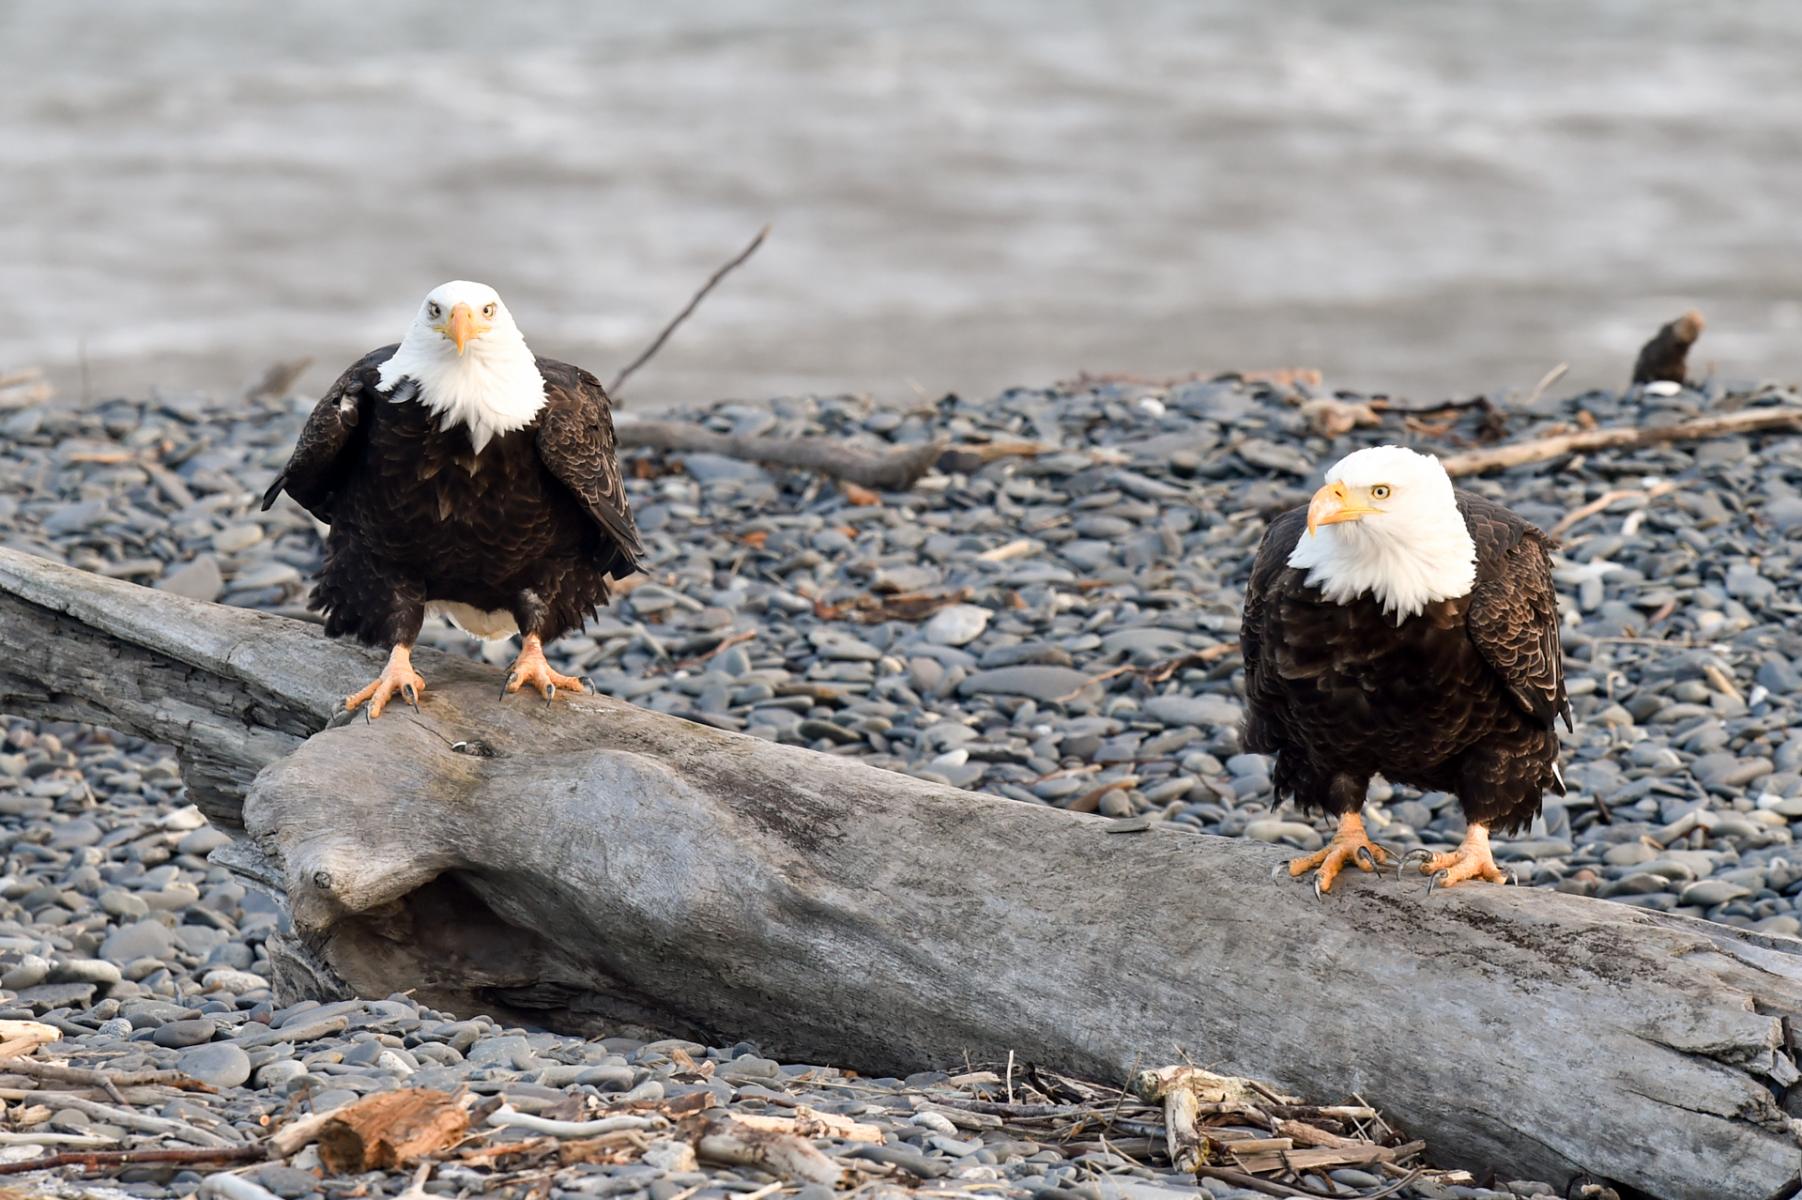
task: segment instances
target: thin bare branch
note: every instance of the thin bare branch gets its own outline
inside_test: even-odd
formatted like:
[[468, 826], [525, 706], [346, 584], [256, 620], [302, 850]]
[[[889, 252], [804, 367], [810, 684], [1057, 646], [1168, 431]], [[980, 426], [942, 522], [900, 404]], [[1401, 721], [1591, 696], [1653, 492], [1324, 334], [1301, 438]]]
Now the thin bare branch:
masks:
[[766, 224], [739, 254], [715, 271], [707, 281], [643, 351], [616, 375], [606, 389], [616, 406], [620, 403], [618, 393], [624, 382], [655, 355], [678, 327], [693, 313], [700, 303], [725, 276], [742, 264], [760, 247], [772, 227]]

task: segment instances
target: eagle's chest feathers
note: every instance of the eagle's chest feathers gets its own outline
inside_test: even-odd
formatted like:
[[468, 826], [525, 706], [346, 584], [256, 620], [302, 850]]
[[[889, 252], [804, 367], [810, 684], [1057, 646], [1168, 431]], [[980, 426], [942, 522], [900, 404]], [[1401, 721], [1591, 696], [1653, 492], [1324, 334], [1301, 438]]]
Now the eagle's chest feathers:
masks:
[[1302, 534], [1287, 561], [1289, 567], [1306, 572], [1306, 583], [1334, 603], [1345, 606], [1363, 597], [1371, 597], [1396, 626], [1441, 602], [1468, 597], [1477, 579], [1476, 547], [1462, 518], [1412, 532], [1408, 538], [1393, 537], [1388, 530], [1357, 525], [1329, 526], [1312, 535]]
[[436, 417], [439, 430], [465, 429], [474, 454], [470, 468], [494, 437], [524, 428], [534, 420], [545, 404], [545, 383], [533, 357], [520, 346], [520, 353], [484, 353], [477, 342], [463, 356], [447, 356], [435, 349], [415, 351], [404, 343], [380, 369], [381, 384], [395, 403], [420, 403]]

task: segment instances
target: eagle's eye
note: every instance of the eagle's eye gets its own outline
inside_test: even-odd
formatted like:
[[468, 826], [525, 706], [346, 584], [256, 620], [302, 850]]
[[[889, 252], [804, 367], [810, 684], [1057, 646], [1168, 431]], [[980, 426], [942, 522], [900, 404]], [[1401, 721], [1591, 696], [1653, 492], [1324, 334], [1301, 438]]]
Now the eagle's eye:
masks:
[[439, 318], [442, 314], [441, 306], [435, 302], [428, 302], [427, 311], [430, 318], [435, 320]]
[[497, 306], [495, 302], [489, 302], [484, 307], [482, 311], [484, 318], [491, 319], [495, 316]]
[[1376, 484], [1370, 490], [1370, 494], [1373, 499], [1382, 500], [1389, 498], [1391, 494], [1391, 487], [1386, 484]]

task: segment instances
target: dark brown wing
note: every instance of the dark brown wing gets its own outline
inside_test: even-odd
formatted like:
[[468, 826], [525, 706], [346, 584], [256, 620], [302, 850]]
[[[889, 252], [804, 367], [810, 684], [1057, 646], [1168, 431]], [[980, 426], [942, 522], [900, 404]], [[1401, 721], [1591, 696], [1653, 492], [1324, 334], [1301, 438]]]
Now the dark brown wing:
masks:
[[546, 384], [546, 404], [538, 424], [536, 446], [541, 462], [573, 496], [618, 550], [610, 571], [617, 579], [635, 570], [645, 551], [631, 515], [616, 454], [616, 441], [608, 398], [597, 378], [569, 364], [542, 358], [537, 362]]
[[379, 367], [396, 351], [396, 344], [370, 352], [342, 374], [316, 406], [302, 430], [289, 461], [264, 494], [261, 508], [268, 511], [283, 490], [322, 522], [331, 523], [336, 492], [353, 454], [346, 453], [367, 430], [368, 406], [379, 389]]
[[1248, 692], [1252, 690], [1253, 677], [1262, 665], [1262, 640], [1272, 593], [1287, 565], [1287, 560], [1305, 526], [1305, 509], [1293, 509], [1278, 516], [1269, 525], [1256, 553], [1247, 587], [1240, 634], [1242, 659], [1248, 678]]
[[1519, 708], [1550, 727], [1560, 715], [1571, 728], [1571, 711], [1565, 688], [1556, 591], [1552, 579], [1550, 554], [1553, 544], [1544, 533], [1506, 509], [1480, 497], [1460, 491], [1459, 500], [1478, 551], [1477, 578], [1466, 614], [1468, 633], [1485, 660], [1498, 672]]
[[1268, 527], [1255, 556], [1247, 587], [1240, 632], [1247, 709], [1242, 734], [1244, 748], [1257, 753], [1275, 753], [1283, 741], [1281, 710], [1283, 705], [1281, 670], [1273, 660], [1281, 645], [1265, 646], [1270, 624], [1282, 600], [1280, 589], [1288, 570], [1287, 559], [1305, 527], [1305, 509], [1295, 508], [1276, 517]]

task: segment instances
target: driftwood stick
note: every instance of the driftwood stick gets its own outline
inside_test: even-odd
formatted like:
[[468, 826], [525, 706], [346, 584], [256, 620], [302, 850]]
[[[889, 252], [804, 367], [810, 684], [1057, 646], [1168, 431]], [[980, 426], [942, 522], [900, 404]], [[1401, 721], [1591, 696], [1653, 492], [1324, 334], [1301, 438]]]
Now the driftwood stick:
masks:
[[174, 1164], [193, 1165], [261, 1161], [267, 1155], [263, 1145], [252, 1145], [165, 1149], [132, 1149], [116, 1151], [92, 1150], [60, 1153], [14, 1162], [0, 1163], [0, 1175], [20, 1174], [71, 1166], [92, 1170], [151, 1164]]
[[1802, 406], [1771, 406], [1744, 409], [1721, 415], [1702, 417], [1670, 425], [1641, 427], [1611, 427], [1555, 435], [1447, 456], [1441, 460], [1448, 473], [1455, 477], [1476, 474], [1600, 450], [1699, 440], [1768, 430], [1802, 428]]
[[128, 1072], [109, 1072], [97, 1069], [76, 1067], [21, 1058], [0, 1063], [0, 1074], [24, 1075], [51, 1082], [68, 1083], [107, 1090], [118, 1103], [126, 1103], [125, 1098], [117, 1093], [119, 1088], [165, 1086], [200, 1092], [213, 1092], [212, 1087], [176, 1071], [147, 1070]]
[[624, 1131], [639, 1131], [667, 1124], [662, 1118], [632, 1115], [611, 1116], [585, 1121], [571, 1121], [542, 1118], [521, 1113], [507, 1105], [502, 1105], [487, 1118], [487, 1124], [498, 1127], [510, 1126], [556, 1138], [588, 1138]]
[[317, 1139], [321, 1130], [350, 1104], [346, 1104], [298, 1118], [281, 1127], [268, 1138], [268, 1143], [276, 1156], [285, 1157], [290, 1156]]
[[619, 404], [619, 390], [627, 379], [654, 356], [678, 327], [692, 314], [701, 302], [725, 276], [742, 264], [761, 246], [770, 231], [771, 226], [765, 225], [741, 252], [714, 272], [706, 282], [642, 352], [616, 375], [606, 390], [615, 404]]
[[791, 438], [722, 434], [693, 423], [620, 416], [615, 426], [619, 446], [624, 449], [643, 448], [710, 453], [777, 466], [809, 470], [866, 487], [892, 491], [908, 489], [936, 464], [944, 447], [939, 442], [884, 450], [867, 450], [830, 439], [813, 437]]
[[723, 1114], [704, 1114], [690, 1119], [696, 1152], [700, 1158], [730, 1165], [753, 1166], [784, 1179], [835, 1186], [842, 1180], [843, 1169], [806, 1140], [791, 1133], [754, 1128]]
[[[223, 1147], [234, 1145], [230, 1140], [183, 1122], [153, 1116], [80, 1098], [63, 1092], [25, 1091], [16, 1095], [21, 1099], [72, 1109], [114, 1125], [144, 1133], [173, 1137], [203, 1147]], [[5, 1089], [10, 1098], [14, 1094], [12, 1089]]]
[[[1667, 1200], [1773, 1195], [1796, 1182], [1802, 1146], [1782, 1099], [1801, 1079], [1786, 1031], [1802, 1019], [1802, 952], [1795, 941], [1541, 889], [1483, 888], [1434, 895], [1361, 876], [1323, 905], [1285, 876], [1283, 848], [1155, 828], [1116, 838], [1101, 819], [951, 789], [847, 760], [696, 725], [603, 697], [577, 696], [555, 706], [497, 704], [495, 670], [441, 653], [414, 656], [431, 685], [422, 709], [322, 731], [348, 680], [379, 668], [378, 654], [325, 639], [317, 626], [197, 602], [0, 550], [0, 708], [98, 721], [208, 755], [251, 787], [218, 791], [214, 808], [252, 836], [216, 853], [285, 897], [294, 928], [267, 941], [283, 999], [415, 991], [431, 1007], [576, 1032], [642, 1027], [718, 1045], [749, 1037], [773, 1055], [895, 1074], [1018, 1055], [1067, 1075], [1121, 1079], [1146, 1061], [1178, 1062], [1197, 1052], [1216, 1070], [1319, 1101], [1361, 1095], [1446, 1160], [1564, 1183], [1587, 1174]], [[1121, 893], [1183, 897], [1116, 922], [1093, 915]], [[1259, 1112], [1304, 1120], [1336, 1110], [1256, 1102]], [[475, 759], [449, 747], [477, 735], [498, 755]], [[1094, 1106], [1043, 1105], [1047, 1117]]]

